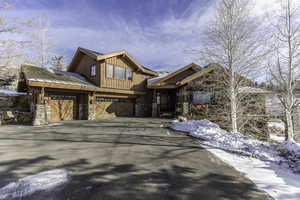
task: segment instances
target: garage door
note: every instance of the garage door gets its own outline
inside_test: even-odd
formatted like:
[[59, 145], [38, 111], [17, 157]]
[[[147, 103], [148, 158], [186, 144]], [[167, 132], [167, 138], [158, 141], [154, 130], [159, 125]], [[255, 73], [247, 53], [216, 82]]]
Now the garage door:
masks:
[[50, 107], [51, 111], [51, 115], [50, 120], [53, 121], [73, 120], [76, 119], [76, 97], [74, 96], [51, 96]]
[[96, 109], [96, 116], [97, 118], [114, 117], [114, 116], [121, 117], [126, 117], [133, 116], [134, 110], [134, 104], [131, 99], [127, 99], [107, 98], [103, 98], [97, 97], [96, 100], [97, 104]]

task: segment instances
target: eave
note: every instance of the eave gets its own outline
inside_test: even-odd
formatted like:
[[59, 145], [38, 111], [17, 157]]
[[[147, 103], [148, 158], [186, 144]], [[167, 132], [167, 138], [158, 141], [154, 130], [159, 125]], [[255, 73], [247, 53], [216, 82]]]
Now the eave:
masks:
[[147, 92], [134, 91], [128, 90], [124, 90], [109, 88], [103, 88], [93, 87], [74, 85], [69, 85], [54, 83], [50, 83], [34, 81], [28, 81], [27, 79], [26, 84], [29, 86], [34, 87], [38, 87], [51, 88], [60, 89], [77, 90], [95, 92], [114, 93], [119, 94], [138, 95], [145, 95], [146, 93]]
[[180, 87], [176, 85], [151, 85], [147, 87], [150, 89], [174, 89]]
[[150, 87], [154, 87], [158, 86], [164, 82], [181, 73], [192, 68], [192, 69], [196, 67], [200, 67], [194, 63], [190, 63], [192, 64], [189, 64], [182, 68], [176, 71], [171, 73], [164, 77], [160, 79], [159, 79], [151, 84], [152, 85], [147, 86], [150, 88]]

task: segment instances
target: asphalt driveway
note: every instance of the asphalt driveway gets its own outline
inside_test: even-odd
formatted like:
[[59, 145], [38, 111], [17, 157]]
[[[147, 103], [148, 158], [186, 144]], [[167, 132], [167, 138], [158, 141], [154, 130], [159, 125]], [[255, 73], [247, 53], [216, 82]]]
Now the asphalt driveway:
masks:
[[170, 124], [170, 120], [137, 118], [118, 118], [95, 121], [73, 121], [38, 127], [26, 126], [6, 126], [0, 127], [0, 183], [1, 187], [20, 178], [50, 169], [65, 169], [71, 174], [71, 181], [63, 188], [54, 192], [37, 194], [25, 199], [62, 200], [94, 200], [139, 199], [184, 200], [188, 199], [203, 200], [227, 199], [236, 200], [250, 199], [261, 200], [271, 199], [263, 192], [258, 190], [253, 183], [231, 167], [227, 165], [210, 153], [199, 146], [200, 141], [187, 136], [182, 133], [172, 131], [167, 128]]

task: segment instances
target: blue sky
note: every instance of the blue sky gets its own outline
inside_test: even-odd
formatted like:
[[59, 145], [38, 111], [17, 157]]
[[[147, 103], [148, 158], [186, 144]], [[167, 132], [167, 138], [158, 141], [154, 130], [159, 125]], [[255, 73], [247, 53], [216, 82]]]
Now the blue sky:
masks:
[[11, 16], [26, 19], [32, 19], [38, 16], [45, 16], [50, 18], [52, 24], [50, 38], [54, 44], [54, 52], [58, 55], [65, 55], [70, 60], [78, 46], [79, 46], [105, 53], [121, 50], [126, 50], [141, 64], [153, 69], [166, 70], [173, 70], [191, 62], [195, 60], [196, 56], [186, 53], [186, 50], [196, 48], [201, 45], [200, 35], [210, 15], [214, 0], [12, 0], [16, 7], [8, 12]]
[[[68, 63], [79, 46], [106, 53], [122, 50], [126, 50], [130, 54], [141, 64], [152, 69], [172, 71], [192, 62], [197, 62], [197, 55], [186, 53], [192, 49], [198, 49], [201, 45], [201, 33], [205, 28], [209, 20], [213, 15], [217, 0], [9, 0], [14, 4], [14, 8], [7, 11], [9, 16], [24, 20], [34, 19], [41, 16], [51, 19], [50, 41], [53, 43], [53, 54], [66, 56]], [[254, 12], [255, 15], [263, 13], [275, 6], [276, 7], [277, 0], [254, 0], [255, 7]]]

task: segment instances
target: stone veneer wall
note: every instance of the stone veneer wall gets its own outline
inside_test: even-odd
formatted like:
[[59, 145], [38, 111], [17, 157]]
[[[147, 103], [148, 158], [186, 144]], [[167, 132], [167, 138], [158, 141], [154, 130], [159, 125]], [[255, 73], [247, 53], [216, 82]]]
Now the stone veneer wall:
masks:
[[[44, 104], [37, 104], [35, 105], [34, 114], [33, 125], [42, 125], [47, 124], [47, 113], [48, 114], [50, 114], [49, 109], [50, 111], [49, 106], [48, 106]], [[48, 115], [49, 116], [51, 115]]]
[[0, 100], [0, 110], [8, 110], [8, 109], [13, 107], [15, 100], [16, 97], [5, 97], [7, 96], [3, 97], [1, 95]]
[[182, 105], [182, 115], [188, 115], [189, 113], [189, 103], [187, 102], [183, 102]]
[[96, 118], [96, 104], [90, 104], [89, 102], [88, 107], [88, 120], [95, 120]]

